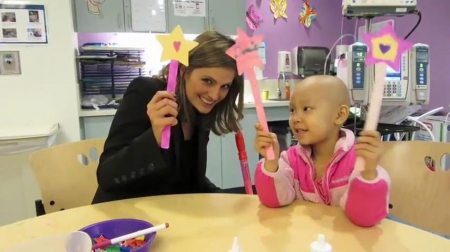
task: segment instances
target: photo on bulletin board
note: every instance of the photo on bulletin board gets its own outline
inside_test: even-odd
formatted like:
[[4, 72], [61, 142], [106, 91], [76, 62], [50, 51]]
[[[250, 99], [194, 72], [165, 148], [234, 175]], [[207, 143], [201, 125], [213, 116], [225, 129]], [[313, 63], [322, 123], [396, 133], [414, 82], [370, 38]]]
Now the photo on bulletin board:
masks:
[[45, 6], [41, 4], [25, 4], [21, 5], [17, 4], [0, 4], [0, 44], [48, 44], [47, 24]]

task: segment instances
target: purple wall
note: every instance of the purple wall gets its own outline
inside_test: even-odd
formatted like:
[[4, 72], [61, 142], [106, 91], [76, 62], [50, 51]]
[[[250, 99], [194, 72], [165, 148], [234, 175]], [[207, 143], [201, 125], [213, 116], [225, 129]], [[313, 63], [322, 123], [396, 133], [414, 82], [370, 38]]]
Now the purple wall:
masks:
[[[277, 59], [278, 51], [290, 51], [297, 46], [325, 46], [330, 48], [341, 35], [341, 25], [342, 21], [341, 4], [341, 0], [316, 0], [310, 1], [311, 5], [317, 10], [318, 14], [317, 18], [313, 22], [310, 28], [305, 27], [297, 20], [302, 7], [303, 1], [299, 0], [287, 0], [287, 20], [279, 19], [275, 20], [269, 6], [270, 1], [266, 0], [247, 0], [247, 7], [253, 4], [257, 7], [259, 14], [263, 16], [264, 21], [260, 27], [254, 31], [247, 27], [247, 33], [251, 35], [264, 34], [266, 47], [266, 65], [264, 71], [264, 76], [270, 78], [277, 78]], [[345, 24], [349, 22], [344, 18], [344, 33], [353, 33], [353, 28]]]
[[[303, 26], [298, 20], [303, 1], [299, 0], [287, 0], [287, 20], [279, 19], [275, 21], [272, 13], [270, 9], [268, 0], [247, 0], [247, 6], [253, 4], [257, 7], [257, 11], [264, 17], [264, 22], [255, 32], [247, 27], [247, 32], [251, 35], [264, 34], [266, 46], [266, 54], [267, 64], [264, 71], [264, 76], [270, 78], [277, 78], [277, 55], [278, 51], [290, 51], [296, 46], [325, 46], [330, 48], [333, 44], [341, 35], [341, 26], [342, 20], [340, 0], [317, 0], [311, 1], [313, 6], [318, 12], [318, 16], [309, 29]], [[86, 42], [116, 42], [123, 41], [125, 37], [131, 34], [88, 34], [79, 34], [78, 39], [80, 45]], [[132, 34], [133, 39], [126, 39], [129, 41], [143, 41], [148, 34]], [[349, 22], [344, 19], [344, 33], [353, 33], [353, 28], [345, 24]]]
[[[264, 71], [264, 77], [277, 78], [277, 51], [289, 51], [296, 46], [324, 46], [331, 47], [341, 34], [341, 0], [311, 0], [311, 4], [318, 12], [318, 16], [309, 29], [303, 26], [298, 20], [298, 15], [301, 9], [302, 0], [287, 0], [287, 20], [279, 19], [275, 21], [269, 7], [269, 0], [247, 0], [247, 6], [253, 4], [257, 7], [257, 11], [264, 17], [264, 22], [255, 32], [247, 27], [247, 31], [250, 35], [265, 34], [267, 64]], [[446, 51], [446, 44], [450, 39], [450, 30], [448, 26], [450, 22], [450, 16], [447, 12], [450, 7], [450, 0], [434, 0], [430, 3], [422, 0], [418, 3], [423, 17], [420, 25], [408, 40], [412, 42], [430, 44], [432, 67], [431, 73], [432, 87], [431, 95], [432, 99], [428, 107], [433, 108], [440, 106], [449, 107], [450, 97], [446, 91], [450, 91], [447, 87], [450, 82], [450, 74], [445, 72], [449, 70], [447, 61], [449, 61]], [[124, 39], [136, 41], [146, 40], [141, 36], [148, 36], [148, 34], [79, 34], [79, 42], [110, 42]], [[399, 35], [406, 35], [414, 25], [418, 17], [413, 15], [395, 18], [395, 28]], [[354, 33], [355, 21], [344, 19], [344, 34]], [[374, 22], [380, 21], [384, 19], [375, 19]], [[133, 36], [132, 40], [127, 36]]]

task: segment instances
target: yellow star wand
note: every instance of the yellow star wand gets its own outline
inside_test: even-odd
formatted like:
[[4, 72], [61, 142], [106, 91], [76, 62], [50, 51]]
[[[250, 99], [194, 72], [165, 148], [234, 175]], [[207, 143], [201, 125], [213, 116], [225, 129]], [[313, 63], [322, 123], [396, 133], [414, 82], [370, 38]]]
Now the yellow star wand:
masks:
[[[169, 69], [169, 73], [167, 79], [167, 91], [174, 93], [177, 83], [177, 77], [178, 73], [179, 63], [181, 63], [186, 66], [190, 65], [189, 64], [189, 52], [198, 45], [198, 42], [185, 39], [181, 28], [178, 24], [174, 29], [171, 34], [167, 34], [157, 35], [156, 38], [163, 48], [163, 51], [161, 57], [161, 62], [165, 61], [170, 60]], [[161, 143], [161, 148], [168, 149], [170, 145], [170, 126], [166, 126], [163, 130], [162, 134]]]

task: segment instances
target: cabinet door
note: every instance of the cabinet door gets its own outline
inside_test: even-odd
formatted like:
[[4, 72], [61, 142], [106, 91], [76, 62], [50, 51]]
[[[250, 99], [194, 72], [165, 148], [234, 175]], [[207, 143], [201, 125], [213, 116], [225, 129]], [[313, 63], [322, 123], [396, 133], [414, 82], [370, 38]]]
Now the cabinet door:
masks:
[[244, 30], [246, 29], [245, 14], [246, 8], [245, 10], [246, 1], [242, 0], [209, 0], [209, 19], [210, 29], [215, 30], [223, 34], [228, 35], [236, 35], [238, 26]]
[[206, 7], [206, 17], [186, 16], [176, 16], [174, 9], [174, 4], [172, 0], [168, 0], [167, 3], [168, 28], [169, 33], [178, 25], [180, 25], [182, 29], [184, 34], [200, 34], [207, 30], [208, 30], [207, 18], [208, 8], [208, 1], [205, 1]]
[[[137, 4], [132, 4], [132, 0], [122, 0], [124, 5], [125, 29], [126, 32], [149, 33], [149, 32], [160, 33], [167, 33], [167, 1], [163, 0], [145, 0], [143, 1], [152, 2], [149, 6], [154, 8], [150, 8], [144, 9], [140, 8], [137, 12], [133, 9], [138, 7], [142, 4], [142, 0], [138, 1], [137, 0]], [[137, 26], [133, 26], [134, 22], [136, 22]], [[159, 22], [157, 24], [153, 22]]]
[[123, 0], [108, 0], [104, 1], [92, 0], [75, 0], [76, 28], [76, 32], [125, 32], [125, 26], [124, 7]]
[[102, 138], [106, 139], [109, 133], [109, 130], [113, 120], [114, 116], [97, 116], [93, 117], [86, 117], [80, 118], [81, 128], [81, 138], [82, 140], [87, 139], [98, 138]]
[[222, 187], [222, 154], [221, 137], [214, 135], [211, 131], [209, 141], [207, 149], [207, 162], [206, 177], [218, 187]]

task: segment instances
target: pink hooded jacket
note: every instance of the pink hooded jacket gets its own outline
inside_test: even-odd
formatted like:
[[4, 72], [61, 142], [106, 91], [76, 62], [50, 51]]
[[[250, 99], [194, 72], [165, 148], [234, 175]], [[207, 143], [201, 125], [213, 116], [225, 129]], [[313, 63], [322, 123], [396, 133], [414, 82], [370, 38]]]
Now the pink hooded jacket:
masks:
[[386, 171], [381, 167], [377, 166], [378, 177], [370, 182], [362, 178], [359, 171], [354, 170], [356, 157], [354, 148], [355, 136], [351, 131], [343, 129], [341, 133], [341, 137], [336, 144], [334, 157], [328, 166], [322, 179], [316, 181], [314, 168], [311, 156], [311, 149], [307, 146], [296, 145], [281, 153], [278, 170], [274, 173], [267, 172], [264, 168], [264, 158], [258, 163], [255, 173], [255, 183], [259, 199], [265, 205], [269, 207], [279, 207], [291, 204], [296, 199], [331, 205], [341, 205], [349, 219], [356, 225], [366, 227], [373, 226], [387, 216], [388, 210], [390, 179]]

